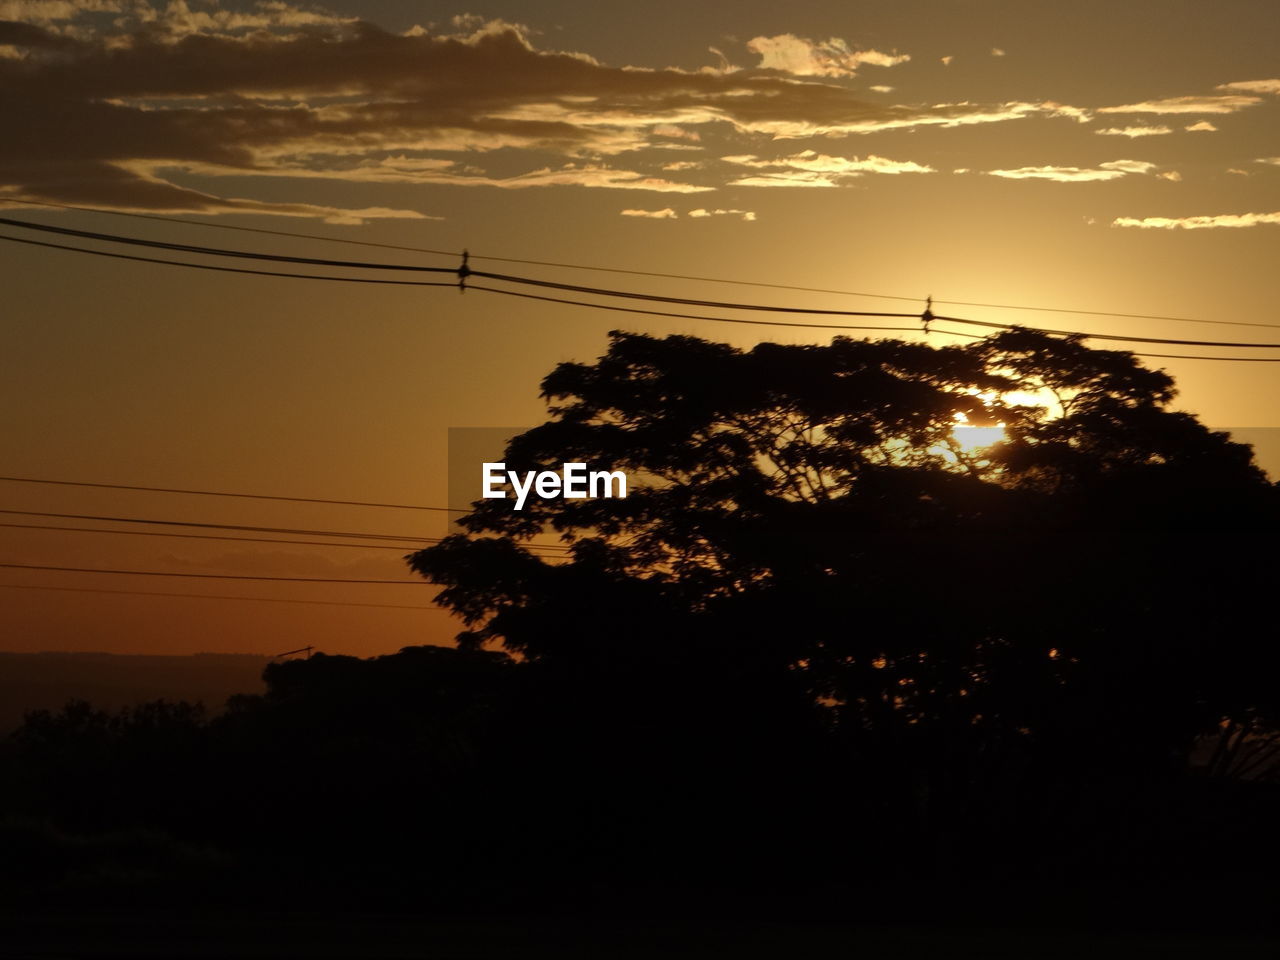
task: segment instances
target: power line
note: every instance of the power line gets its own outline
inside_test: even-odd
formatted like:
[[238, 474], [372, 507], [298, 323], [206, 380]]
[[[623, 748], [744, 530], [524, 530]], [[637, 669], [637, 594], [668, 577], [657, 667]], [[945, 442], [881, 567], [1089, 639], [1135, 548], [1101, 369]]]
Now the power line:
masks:
[[385, 579], [358, 579], [299, 577], [256, 575], [236, 575], [130, 570], [111, 568], [89, 568], [46, 565], [38, 565], [0, 562], [0, 568], [66, 572], [112, 574], [138, 576], [156, 576], [203, 579], [296, 582], [395, 585], [429, 586], [425, 581], [408, 581]]
[[[1279, 357], [1233, 357], [1151, 353], [1135, 351], [1123, 351], [1135, 357], [1163, 359], [1196, 360], [1227, 362], [1275, 363], [1280, 362]], [[977, 340], [984, 339], [984, 335], [961, 331], [939, 330], [935, 332], [953, 336]], [[933, 322], [942, 321], [950, 318], [934, 316]]]
[[[960, 331], [942, 330], [927, 331], [916, 327], [807, 323], [770, 320], [756, 320], [741, 318], [723, 318], [704, 315], [675, 313], [614, 305], [592, 303], [584, 301], [476, 286], [467, 286], [472, 289], [527, 299], [609, 311], [669, 318], [702, 320], [716, 322], [798, 328], [925, 333], [933, 332], [972, 339], [983, 339], [984, 335]], [[1136, 357], [1237, 362], [1280, 362], [1280, 358], [1234, 357], [1160, 354], [1126, 351]], [[975, 324], [979, 322], [935, 315], [932, 320]], [[1005, 330], [1014, 329], [1009, 325], [982, 324]], [[1058, 332], [1041, 330], [1037, 328], [1022, 328], [1043, 333]], [[886, 314], [883, 316], [898, 316], [898, 314]], [[1116, 338], [1127, 341], [1132, 338]]]
[[429, 511], [467, 513], [466, 509], [408, 504], [260, 494], [148, 486], [98, 482], [72, 481], [38, 478], [0, 476], [0, 481], [7, 482], [130, 490], [135, 491], [169, 493], [292, 502]]
[[[540, 266], [568, 270], [587, 270], [604, 273], [672, 280], [690, 280], [697, 283], [718, 283], [808, 293], [824, 293], [842, 297], [861, 297], [919, 303], [924, 297], [908, 297], [897, 294], [864, 292], [735, 278], [664, 273], [653, 270], [639, 270], [547, 260], [536, 260], [472, 253], [471, 260], [484, 260], [529, 266]], [[0, 197], [0, 203], [26, 204], [112, 216], [118, 216], [198, 227], [204, 227], [331, 243], [347, 243], [356, 246], [451, 257], [462, 257], [461, 251], [433, 250], [428, 247], [415, 247], [394, 243], [379, 243], [343, 237], [324, 237], [314, 233], [297, 233], [182, 218], [67, 204], [44, 200], [22, 200], [16, 197]], [[1084, 316], [1112, 316], [1127, 320], [1160, 320], [1183, 324], [1210, 324], [1224, 326], [1256, 326], [1269, 329], [1280, 329], [1280, 325], [1243, 320], [1202, 320], [1195, 317], [1158, 314], [1122, 314], [1114, 311], [1020, 305], [1016, 303], [985, 303], [936, 297], [933, 302], [963, 307], [980, 307], [992, 310], [1022, 310]], [[1201, 360], [1201, 357], [1187, 357], [1187, 360]]]
[[[459, 284], [434, 281], [394, 280], [377, 278], [315, 275], [228, 267], [123, 254], [9, 236], [0, 234], [0, 240], [4, 240], [47, 248], [139, 262], [231, 273], [300, 279], [422, 287], [455, 287]], [[850, 330], [885, 329], [878, 327], [869, 328], [853, 325], [811, 324], [777, 321], [753, 321], [740, 318], [725, 318], [696, 315], [663, 313], [649, 310], [609, 307], [577, 301], [557, 300], [495, 288], [469, 284], [465, 289], [511, 296], [521, 296], [528, 299], [551, 299], [556, 302], [656, 316], [666, 316], [683, 319], [700, 319], [714, 322], [796, 327], [812, 327], [818, 329], [846, 329]], [[917, 316], [914, 314], [856, 314], [872, 316]]]
[[[1024, 327], [1023, 329], [1042, 334], [1062, 336], [1077, 336], [1089, 339], [1124, 342], [1150, 343], [1183, 346], [1206, 346], [1232, 348], [1280, 349], [1280, 343], [1260, 343], [1225, 341], [1207, 341], [1129, 336], [1044, 328]], [[1012, 325], [947, 316], [937, 315], [933, 319], [1001, 330], [1010, 330]]]
[[[952, 330], [923, 330], [916, 327], [807, 323], [785, 321], [714, 317], [704, 315], [675, 313], [614, 305], [592, 303], [584, 301], [468, 285], [468, 289], [498, 293], [509, 296], [601, 310], [670, 318], [703, 320], [715, 322], [809, 329], [910, 332], [927, 334], [931, 332], [972, 339], [983, 339], [984, 335]], [[1159, 354], [1130, 351], [1124, 351], [1138, 357], [1237, 362], [1280, 362], [1280, 358], [1237, 357]], [[987, 326], [1008, 331], [1016, 328], [1011, 325], [990, 324], [942, 316], [933, 316], [933, 322], [946, 321]], [[1090, 334], [1079, 334], [1023, 327], [1032, 332], [1065, 335], [1095, 336]], [[1100, 334], [1097, 339], [1113, 339], [1127, 341], [1140, 338], [1113, 337]], [[1180, 342], [1152, 340], [1152, 342]], [[1280, 349], [1279, 344], [1269, 345]], [[899, 316], [897, 313], [883, 316]]]
[[[489, 279], [597, 296], [617, 297], [646, 301], [689, 305], [724, 309], [835, 316], [864, 316], [894, 318], [921, 317], [919, 313], [888, 313], [812, 308], [702, 300], [623, 291], [477, 271], [473, 271], [472, 275]], [[1252, 343], [1229, 341], [1207, 341], [1143, 337], [1041, 328], [1023, 328], [1045, 334], [1065, 336], [1079, 336], [1090, 339], [1192, 346], [1280, 349], [1280, 343]], [[935, 319], [996, 329], [1007, 330], [1014, 325], [938, 315]]]
[[[32, 223], [0, 217], [0, 224], [86, 239], [203, 255], [300, 264], [328, 268], [409, 271], [458, 274], [461, 280], [462, 271], [452, 268], [414, 266], [363, 261], [342, 261], [248, 252], [127, 237]], [[803, 309], [790, 307], [669, 297], [575, 285], [483, 271], [467, 270], [466, 275], [511, 283], [531, 285], [587, 294], [723, 309], [826, 315], [913, 318], [919, 314], [852, 311], [832, 309]]]
[[[407, 548], [415, 544], [441, 542], [441, 538], [329, 531], [238, 525], [218, 523], [178, 521], [154, 519], [56, 513], [5, 509], [0, 509], [0, 514], [61, 519], [93, 520], [106, 522], [129, 523], [255, 532], [278, 533], [302, 536], [322, 536], [395, 541]], [[527, 544], [541, 549], [566, 550], [571, 549], [565, 544]], [[369, 544], [351, 544], [351, 546], [374, 546]], [[282, 542], [299, 542], [295, 541], [277, 541]]]
[[[26, 229], [104, 242], [126, 244], [192, 254], [300, 264], [328, 268], [409, 271], [439, 273], [458, 273], [461, 280], [462, 272], [450, 268], [413, 266], [362, 261], [344, 261], [250, 252], [161, 241], [79, 230], [0, 217], [0, 224]], [[890, 313], [833, 309], [816, 309], [671, 297], [586, 286], [483, 271], [470, 270], [467, 275], [510, 283], [536, 286], [584, 294], [721, 309], [818, 315], [914, 318], [916, 313]], [[85, 252], [83, 248], [67, 248]]]
[[[685, 314], [614, 305], [590, 303], [583, 301], [473, 285], [468, 285], [467, 289], [500, 294], [519, 298], [633, 314], [679, 319], [689, 319], [713, 322], [795, 328], [873, 331], [922, 332], [918, 327], [810, 323], [770, 320], [755, 320], [743, 318], [728, 318], [697, 314]], [[866, 314], [870, 316], [919, 316], [914, 314]]]
[[234, 250], [197, 245], [193, 245], [85, 231], [0, 217], [0, 224], [64, 236], [210, 256], [216, 256], [346, 269], [368, 269], [453, 274], [457, 272], [455, 268], [336, 260]]
[[967, 307], [1060, 313], [1076, 315], [1108, 317], [1217, 325], [1280, 329], [1280, 323], [1211, 320], [1163, 315], [1149, 315], [1092, 310], [1084, 310], [1048, 307], [956, 301], [934, 298], [933, 303]]
[[0, 514], [49, 518], [54, 519], [91, 520], [109, 522], [188, 527], [212, 529], [322, 537], [341, 537], [402, 542], [406, 544], [418, 543], [428, 538], [398, 535], [315, 530], [294, 528], [239, 525], [219, 523], [92, 515], [30, 511], [9, 509], [0, 509]]
[[[331, 261], [235, 251], [121, 237], [26, 223], [0, 217], [0, 223], [63, 234], [183, 252], [354, 269], [371, 269], [409, 270], [458, 274], [460, 283], [407, 281], [256, 270], [135, 256], [3, 235], [0, 239], [49, 248], [134, 261], [217, 271], [287, 278], [413, 286], [461, 286], [463, 272], [450, 268], [437, 268], [350, 261]], [[603, 296], [727, 309], [822, 315], [899, 318], [916, 318], [916, 313], [813, 309], [688, 299], [601, 289], [472, 270], [465, 275], [513, 283], [539, 286]], [[681, 318], [744, 323], [742, 319], [672, 314], [656, 314]], [[513, 291], [467, 284], [466, 289], [513, 295]], [[781, 326], [820, 326], [815, 324], [777, 323]], [[846, 326], [841, 329], [864, 329]]]
[[16, 203], [114, 216], [120, 216], [172, 224], [222, 229], [288, 238], [340, 243], [376, 248], [458, 257], [461, 253], [343, 238], [251, 227], [242, 225], [199, 221], [175, 217], [90, 207], [47, 201], [42, 201], [4, 196], [0, 196], [0, 207], [5, 203]]
[[854, 311], [838, 309], [807, 308], [673, 297], [564, 283], [482, 271], [472, 271], [470, 275], [498, 281], [528, 285], [585, 294], [710, 308], [832, 316], [855, 316], [897, 318], [919, 318], [920, 312], [892, 312]]
[[[472, 259], [525, 265], [610, 273], [614, 274], [744, 286], [800, 292], [890, 300], [919, 303], [924, 299], [918, 296], [893, 295], [730, 278], [701, 276], [480, 254], [471, 254]], [[198, 221], [180, 218], [0, 196], [0, 203], [11, 202], [106, 215], [129, 217], [159, 222], [246, 232], [276, 236], [458, 258], [462, 252], [357, 240], [350, 238], [271, 230], [240, 225]], [[935, 297], [934, 303], [982, 308], [1014, 310], [1218, 325], [1280, 329], [1280, 324], [1259, 322], [1210, 320], [1166, 315], [1150, 315], [1093, 310], [951, 300]], [[1184, 359], [1218, 359], [1188, 357]]]
[[[135, 256], [0, 235], [0, 239], [42, 247], [133, 261], [233, 273], [289, 278], [424, 287], [454, 287], [454, 283], [304, 274], [236, 268]], [[609, 290], [499, 275], [476, 271], [473, 275], [510, 280], [559, 289], [661, 302], [717, 306], [727, 309], [761, 310], [803, 314], [886, 317], [916, 317], [916, 314], [808, 309], [804, 308], [724, 303]], [[1209, 346], [1240, 349], [1280, 349], [1280, 343], [1250, 343], [1230, 341], [1204, 341], [1126, 336], [1030, 327], [971, 320], [964, 318], [936, 316], [935, 319], [1002, 330], [1021, 329], [1048, 335], [1073, 336], [1119, 342], [1167, 344], [1178, 346]], [[541, 298], [526, 294], [527, 299], [545, 299], [566, 304], [650, 315], [733, 323], [822, 329], [879, 330], [887, 328], [852, 325], [814, 324], [774, 321], [752, 321], [741, 318], [725, 318], [612, 307], [567, 299]], [[1164, 358], [1248, 362], [1254, 358], [1165, 355], [1151, 355]], [[511, 296], [522, 296], [515, 291], [471, 285], [469, 289]]]
[[[240, 225], [205, 222], [179, 218], [8, 197], [0, 197], [0, 204], [4, 201], [107, 215], [122, 216], [176, 224], [247, 232], [298, 239], [338, 243], [457, 258], [461, 256], [461, 251], [444, 251], [420, 247], [363, 241], [347, 238], [271, 230]], [[539, 266], [648, 277], [747, 286], [805, 292], [916, 302], [920, 302], [921, 298], [808, 287], [738, 279], [696, 276], [629, 269], [507, 257], [494, 255], [472, 254], [472, 258], [520, 265]]]
[[[186, 533], [170, 533], [158, 531], [120, 530], [109, 529], [52, 525], [43, 525], [0, 522], [0, 528], [6, 528], [123, 535], [208, 540], [227, 542], [236, 542], [355, 548], [371, 550], [407, 550], [408, 546], [398, 546], [383, 544], [365, 544], [357, 543], [226, 536]], [[423, 538], [424, 542], [439, 543], [441, 538]]]
[[1275, 363], [1280, 362], [1280, 358], [1270, 357], [1229, 357], [1198, 355], [1178, 355], [1134, 352], [1134, 356], [1146, 358], [1164, 358], [1186, 360], [1224, 361], [1235, 362], [1264, 362]]
[[[6, 528], [123, 535], [254, 543], [279, 544], [305, 546], [340, 547], [374, 550], [378, 549], [404, 551], [410, 548], [406, 545], [364, 544], [358, 543], [227, 536], [112, 529], [0, 522], [0, 528]], [[550, 544], [523, 544], [529, 550], [550, 549], [563, 550], [567, 548], [560, 545]], [[414, 541], [425, 543], [441, 543], [443, 538], [423, 537]]]
[[229, 600], [311, 605], [418, 610], [437, 612], [449, 612], [445, 607], [429, 606], [295, 599], [165, 592], [124, 590], [114, 590], [102, 588], [89, 588], [40, 585], [0, 584], [0, 588], [7, 589], [32, 590], [157, 597], [187, 598], [207, 600]]
[[457, 287], [455, 282], [397, 280], [363, 277], [346, 277], [258, 270], [151, 258], [51, 243], [4, 235], [0, 235], [0, 239], [35, 246], [94, 255], [123, 260], [183, 267], [219, 272], [299, 279], [424, 287]]

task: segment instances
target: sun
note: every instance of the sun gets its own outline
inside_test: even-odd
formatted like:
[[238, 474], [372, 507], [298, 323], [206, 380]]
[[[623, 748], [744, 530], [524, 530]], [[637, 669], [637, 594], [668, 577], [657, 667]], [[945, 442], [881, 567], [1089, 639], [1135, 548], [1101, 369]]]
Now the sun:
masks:
[[1005, 439], [1006, 433], [1004, 424], [999, 423], [981, 426], [971, 425], [964, 413], [957, 412], [954, 416], [956, 421], [952, 431], [952, 440], [961, 453], [971, 456], [979, 453], [984, 450]]
[[[956, 449], [963, 455], [974, 456], [1008, 438], [1004, 423], [984, 425], [971, 425], [963, 412], [954, 413], [955, 425], [952, 429], [952, 440]], [[989, 406], [998, 400], [1004, 405], [1039, 409], [1039, 413], [1057, 417], [1061, 415], [1061, 408], [1055, 397], [1047, 391], [1032, 392], [1017, 390], [1002, 394], [975, 390], [967, 391]]]
[[1006, 435], [1004, 425], [1000, 424], [989, 426], [973, 426], [963, 423], [959, 423], [952, 429], [952, 435], [958, 448], [965, 454], [975, 454], [1004, 440]]

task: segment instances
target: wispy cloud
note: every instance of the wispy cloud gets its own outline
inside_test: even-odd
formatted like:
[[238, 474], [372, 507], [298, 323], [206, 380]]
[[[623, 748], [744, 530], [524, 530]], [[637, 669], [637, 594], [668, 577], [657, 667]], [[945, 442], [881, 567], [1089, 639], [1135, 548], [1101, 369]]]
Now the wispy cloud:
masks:
[[1132, 138], [1170, 134], [1173, 130], [1167, 126], [1130, 126], [1119, 128], [1113, 127], [1096, 130], [1095, 133], [1099, 135], [1120, 136]]
[[899, 161], [872, 155], [865, 157], [843, 157], [820, 154], [811, 149], [796, 154], [769, 160], [752, 155], [727, 156], [722, 158], [725, 162], [754, 169], [757, 173], [731, 180], [731, 186], [770, 187], [837, 187], [845, 180], [869, 174], [896, 175], [906, 173], [934, 173], [934, 168], [911, 161]]
[[1243, 91], [1251, 93], [1276, 94], [1280, 95], [1280, 79], [1265, 79], [1261, 80], [1228, 82], [1217, 86], [1216, 89], [1230, 91]]
[[628, 209], [621, 210], [620, 214], [627, 217], [656, 219], [675, 219], [679, 217], [674, 209], [668, 207], [658, 210]]
[[702, 219], [721, 216], [736, 216], [747, 222], [755, 221], [757, 217], [755, 212], [737, 209], [716, 209], [710, 210], [703, 208], [699, 208], [689, 211], [688, 216], [695, 219]]
[[795, 171], [775, 171], [741, 177], [730, 181], [729, 186], [770, 187], [831, 188], [839, 186], [837, 180], [831, 176], [818, 173]]
[[906, 173], [935, 173], [932, 167], [912, 161], [898, 161], [874, 155], [846, 157], [820, 154], [813, 150], [807, 150], [796, 154], [769, 160], [761, 159], [753, 155], [729, 156], [721, 158], [726, 162], [761, 169], [779, 168], [852, 177], [869, 173], [894, 175]]
[[1213, 123], [1203, 120], [1183, 127], [1186, 132], [1217, 132], [1218, 128]]
[[1116, 106], [1098, 108], [1097, 112], [1104, 114], [1147, 113], [1156, 114], [1230, 114], [1261, 102], [1261, 98], [1257, 96], [1223, 94], [1218, 96], [1180, 96]]
[[1180, 218], [1150, 217], [1141, 219], [1125, 217], [1118, 218], [1113, 221], [1113, 226], [1149, 229], [1182, 229], [1186, 230], [1232, 228], [1245, 228], [1265, 224], [1280, 224], [1280, 212], [1267, 213], [1224, 214], [1209, 216], [1197, 216]]
[[1029, 166], [1011, 169], [1001, 169], [986, 171], [988, 175], [1009, 179], [1040, 179], [1061, 182], [1080, 182], [1116, 180], [1131, 174], [1146, 174], [1155, 169], [1156, 165], [1147, 161], [1117, 160], [1102, 163], [1093, 168], [1084, 168], [1071, 166]]

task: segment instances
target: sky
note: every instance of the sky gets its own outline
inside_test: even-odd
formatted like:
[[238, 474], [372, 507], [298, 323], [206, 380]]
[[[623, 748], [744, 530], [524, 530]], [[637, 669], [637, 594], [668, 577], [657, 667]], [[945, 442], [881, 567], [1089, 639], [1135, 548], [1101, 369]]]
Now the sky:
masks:
[[[455, 268], [464, 247], [474, 268], [647, 293], [832, 309], [920, 312], [931, 295], [938, 311], [977, 320], [1156, 338], [1280, 343], [1277, 330], [1224, 323], [1280, 324], [1272, 280], [1280, 247], [1280, 41], [1273, 0], [1087, 0], [1066, 4], [987, 0], [594, 4], [285, 3], [0, 0], [0, 217], [87, 231], [277, 254]], [[833, 333], [650, 317], [446, 289], [324, 282], [189, 270], [0, 241], [0, 476], [434, 506], [448, 504], [448, 430], [536, 425], [546, 417], [537, 385], [557, 362], [599, 357], [611, 329], [692, 334], [747, 347], [762, 340], [825, 343]], [[407, 573], [399, 551], [29, 530], [0, 526], [0, 563], [190, 573], [405, 581], [364, 585], [135, 576], [0, 567], [0, 649], [273, 653], [300, 646], [365, 655], [451, 638], [459, 624], [429, 605], [433, 589]], [[447, 513], [0, 482], [0, 506], [15, 511], [422, 537], [446, 533]], [[1150, 358], [1178, 379], [1178, 405], [1218, 428], [1280, 428], [1274, 364]], [[768, 283], [844, 293], [776, 289], [577, 269], [582, 266]], [[125, 248], [0, 226], [0, 235], [116, 251]], [[1280, 357], [1239, 348], [1156, 346], [1149, 353]], [[122, 524], [8, 514], [2, 522], [123, 529]], [[1280, 446], [1261, 431], [1260, 457], [1280, 473]], [[206, 224], [290, 232], [328, 240], [221, 229]], [[362, 248], [335, 239], [415, 249]]]

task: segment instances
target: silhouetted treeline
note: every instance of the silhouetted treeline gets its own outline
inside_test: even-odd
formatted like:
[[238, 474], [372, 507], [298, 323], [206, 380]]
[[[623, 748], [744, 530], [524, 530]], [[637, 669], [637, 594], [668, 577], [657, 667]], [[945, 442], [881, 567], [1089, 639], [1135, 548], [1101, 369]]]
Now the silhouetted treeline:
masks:
[[[702, 656], [634, 657], [606, 668], [513, 661], [500, 654], [429, 647], [371, 660], [318, 656], [268, 667], [266, 696], [241, 697], [213, 721], [187, 705], [157, 703], [109, 715], [82, 704], [31, 716], [4, 752], [4, 888], [17, 903], [227, 903], [444, 910], [489, 908], [553, 909], [641, 897], [661, 902], [736, 899], [910, 920], [980, 909], [1034, 916], [1081, 904], [1132, 911], [1256, 905], [1275, 893], [1269, 870], [1280, 847], [1275, 784], [1205, 775], [1134, 740], [1100, 754], [1060, 733], [1047, 743], [987, 736], [977, 729], [843, 730], [804, 705], [799, 689], [711, 648]], [[1232, 925], [1248, 927], [1270, 915], [1245, 912]]]
[[[1272, 753], [1280, 719], [1280, 652], [1273, 598], [1280, 496], [1241, 445], [1170, 408], [1173, 382], [1127, 355], [1018, 331], [959, 349], [836, 340], [828, 347], [759, 346], [748, 352], [686, 338], [619, 337], [596, 365], [563, 364], [543, 384], [554, 418], [511, 444], [508, 466], [524, 469], [572, 459], [616, 467], [645, 480], [627, 499], [534, 501], [518, 515], [496, 499], [478, 503], [459, 534], [410, 558], [468, 625], [457, 648], [416, 647], [370, 661], [321, 655], [268, 666], [265, 695], [236, 697], [219, 717], [162, 702], [108, 716], [82, 703], [28, 717], [2, 756], [7, 843], [27, 852], [5, 879], [12, 896], [48, 891], [460, 909], [496, 905], [538, 909], [612, 901], [735, 901], [881, 917], [1106, 915], [1238, 927], [1268, 923], [1280, 837], [1280, 792]], [[1004, 424], [1004, 440], [979, 452], [955, 442], [955, 416]], [[552, 529], [572, 545], [563, 562], [534, 555], [524, 541]], [[1058, 409], [1000, 400], [1018, 390], [1047, 396]]]
[[85, 699], [100, 708], [113, 710], [158, 698], [179, 699], [220, 706], [230, 695], [261, 690], [260, 674], [269, 657], [249, 654], [133, 655], [86, 652], [49, 652], [26, 653], [0, 652], [0, 735], [6, 735], [21, 723], [26, 712], [38, 709], [58, 709], [70, 699]]

